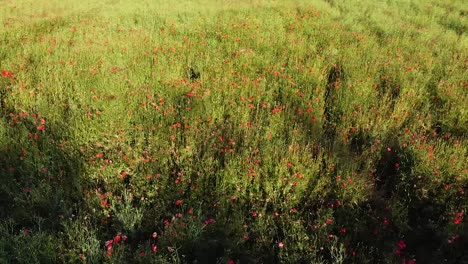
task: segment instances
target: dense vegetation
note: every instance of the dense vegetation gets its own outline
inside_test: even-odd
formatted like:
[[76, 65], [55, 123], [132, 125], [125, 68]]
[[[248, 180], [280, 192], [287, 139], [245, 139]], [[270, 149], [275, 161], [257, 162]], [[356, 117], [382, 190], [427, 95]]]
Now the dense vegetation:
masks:
[[208, 0], [150, 1], [111, 0], [107, 1], [5, 0], [0, 2], [0, 226], [0, 263], [400, 263], [468, 263], [468, 77], [468, 7], [463, 0], [327, 1]]

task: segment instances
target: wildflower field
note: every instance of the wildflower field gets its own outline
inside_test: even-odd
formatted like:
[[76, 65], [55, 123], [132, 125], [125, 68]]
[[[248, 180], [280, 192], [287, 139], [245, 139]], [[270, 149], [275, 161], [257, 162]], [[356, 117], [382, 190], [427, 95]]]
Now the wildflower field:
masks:
[[468, 6], [464, 0], [396, 0], [392, 1], [286, 0], [137, 0], [0, 0], [0, 263], [227, 263], [468, 263]]

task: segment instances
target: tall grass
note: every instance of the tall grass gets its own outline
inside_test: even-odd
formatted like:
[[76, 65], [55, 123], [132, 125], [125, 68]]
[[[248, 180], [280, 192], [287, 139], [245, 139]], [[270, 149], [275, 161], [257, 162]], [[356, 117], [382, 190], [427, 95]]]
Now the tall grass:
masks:
[[2, 1], [0, 33], [0, 113], [2, 121], [0, 127], [0, 262], [11, 263], [422, 263], [468, 263], [467, 199], [468, 57], [468, 10], [462, 1], [301, 1], [219, 1], [197, 0], [173, 1], [17, 1]]

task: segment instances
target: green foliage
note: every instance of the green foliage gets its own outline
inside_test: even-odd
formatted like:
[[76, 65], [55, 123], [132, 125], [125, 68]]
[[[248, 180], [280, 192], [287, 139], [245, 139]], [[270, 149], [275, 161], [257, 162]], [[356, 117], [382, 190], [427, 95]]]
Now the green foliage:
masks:
[[179, 1], [41, 1], [20, 0], [4, 2], [0, 8], [0, 120], [0, 263], [378, 263], [416, 262], [465, 263], [468, 257], [464, 250], [468, 242], [467, 219], [468, 204], [467, 143], [467, 10], [462, 0], [334, 1], [223, 1], [201, 0]]

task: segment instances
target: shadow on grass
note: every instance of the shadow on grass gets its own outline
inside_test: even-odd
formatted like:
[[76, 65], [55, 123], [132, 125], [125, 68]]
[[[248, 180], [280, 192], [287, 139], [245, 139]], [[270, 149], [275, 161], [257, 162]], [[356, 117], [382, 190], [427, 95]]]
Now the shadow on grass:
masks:
[[[54, 261], [53, 253], [56, 249], [57, 244], [53, 240], [63, 228], [62, 223], [67, 220], [79, 214], [79, 208], [82, 198], [79, 176], [83, 167], [80, 157], [72, 150], [66, 146], [67, 136], [67, 127], [62, 124], [56, 124], [44, 117], [31, 113], [25, 113], [13, 108], [7, 108], [3, 105], [1, 110], [0, 167], [0, 219], [4, 232], [0, 249], [8, 259], [21, 259], [21, 255], [38, 254], [27, 261]], [[33, 235], [38, 238], [24, 243], [18, 240], [18, 233], [22, 234], [24, 229], [24, 236]], [[19, 252], [25, 250], [20, 244], [27, 245], [35, 241], [39, 243], [35, 248], [28, 247], [31, 252]]]

